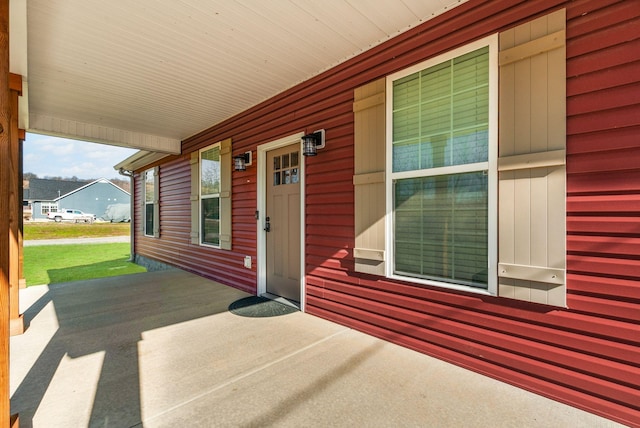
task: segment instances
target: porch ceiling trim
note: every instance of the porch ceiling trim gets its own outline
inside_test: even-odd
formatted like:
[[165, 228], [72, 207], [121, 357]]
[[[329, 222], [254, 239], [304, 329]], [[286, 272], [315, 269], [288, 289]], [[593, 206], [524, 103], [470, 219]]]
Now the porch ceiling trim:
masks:
[[156, 152], [144, 151], [138, 151], [138, 152], [124, 160], [114, 166], [114, 169], [118, 171], [124, 170], [127, 171], [134, 171], [158, 161], [170, 155]]
[[29, 125], [30, 132], [95, 142], [124, 147], [134, 147], [139, 149], [172, 154], [179, 154], [181, 150], [181, 144], [180, 140], [110, 127], [46, 116], [32, 113], [30, 117]]

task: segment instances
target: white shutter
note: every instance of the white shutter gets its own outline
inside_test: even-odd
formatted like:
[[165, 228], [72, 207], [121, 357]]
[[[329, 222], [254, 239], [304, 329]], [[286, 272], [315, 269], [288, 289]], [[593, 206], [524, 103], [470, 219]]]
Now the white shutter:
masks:
[[191, 228], [190, 239], [192, 244], [199, 244], [199, 190], [199, 151], [191, 152], [190, 164], [191, 176], [191, 192], [190, 196], [191, 210]]
[[231, 139], [226, 139], [221, 142], [220, 151], [220, 230], [220, 248], [227, 250], [231, 250], [232, 242], [232, 213], [231, 200], [232, 178], [231, 173], [233, 160], [231, 147], [232, 143]]
[[354, 117], [355, 160], [353, 181], [355, 188], [355, 245], [354, 249], [355, 271], [360, 272], [381, 275], [385, 275], [385, 137], [385, 79], [379, 79], [355, 90], [353, 107]]
[[154, 206], [153, 219], [154, 225], [153, 236], [159, 239], [160, 235], [160, 207], [159, 174], [159, 166], [156, 166], [153, 171], [154, 179]]
[[566, 134], [566, 89], [565, 9], [511, 29], [500, 34], [500, 55], [499, 156], [498, 162], [499, 180], [499, 239], [498, 292], [499, 296], [558, 306], [566, 306], [566, 177], [565, 156]]

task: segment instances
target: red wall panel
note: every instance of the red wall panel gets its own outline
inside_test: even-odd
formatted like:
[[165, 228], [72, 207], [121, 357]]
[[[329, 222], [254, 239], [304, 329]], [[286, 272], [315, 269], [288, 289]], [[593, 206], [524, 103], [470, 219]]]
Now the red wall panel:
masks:
[[[628, 424], [640, 426], [640, 141], [640, 3], [633, 1], [599, 0], [560, 1], [472, 0], [432, 20], [183, 142], [183, 155], [160, 164], [160, 239], [144, 237], [136, 225], [136, 252], [250, 292], [256, 291], [256, 166], [243, 173], [233, 173], [233, 251], [222, 251], [190, 244], [190, 152], [231, 136], [234, 154], [255, 149], [258, 145], [298, 132], [326, 128], [327, 146], [316, 158], [306, 159], [306, 311], [437, 357], [521, 387]], [[567, 8], [567, 309], [417, 285], [354, 272], [353, 167], [353, 91], [356, 87], [463, 44], [562, 8]], [[244, 255], [253, 257], [254, 269], [243, 268]], [[137, 203], [134, 214], [139, 223], [141, 211]], [[135, 190], [136, 200], [140, 197], [138, 177]]]

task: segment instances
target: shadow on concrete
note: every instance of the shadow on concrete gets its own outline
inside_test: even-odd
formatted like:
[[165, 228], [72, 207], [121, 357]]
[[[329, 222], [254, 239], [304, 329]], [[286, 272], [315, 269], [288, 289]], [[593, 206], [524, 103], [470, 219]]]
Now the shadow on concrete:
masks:
[[[99, 277], [109, 277], [144, 272], [144, 268], [130, 262], [124, 257], [90, 264], [60, 269], [49, 269], [47, 272], [50, 284], [57, 284], [90, 280]], [[99, 271], [99, 275], [95, 274]]]
[[[176, 272], [161, 272], [153, 274], [136, 274], [119, 277], [50, 285], [48, 292], [26, 310], [24, 314], [26, 325], [30, 324], [46, 306], [52, 303], [59, 326], [11, 398], [11, 412], [20, 414], [21, 427], [30, 427], [56, 372], [64, 358], [79, 358], [98, 353], [103, 355], [102, 365], [94, 397], [89, 426], [116, 427], [142, 426], [138, 348], [142, 332], [224, 312], [232, 301], [249, 295], [229, 287], [212, 287], [210, 282], [194, 276], [186, 278], [178, 272], [176, 278], [180, 283], [172, 282], [171, 278]], [[63, 405], [65, 397], [58, 397]]]

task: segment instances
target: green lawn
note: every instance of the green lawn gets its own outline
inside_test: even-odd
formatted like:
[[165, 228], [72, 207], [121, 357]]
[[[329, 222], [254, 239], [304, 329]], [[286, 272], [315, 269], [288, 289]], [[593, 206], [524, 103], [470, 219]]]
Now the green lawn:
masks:
[[24, 222], [24, 240], [52, 239], [71, 238], [98, 237], [117, 236], [126, 236], [130, 234], [130, 223], [69, 223], [65, 222], [57, 223], [51, 221], [47, 222]]
[[84, 244], [62, 245], [28, 246], [24, 248], [24, 276], [27, 282], [27, 286], [34, 285], [58, 283], [145, 272], [145, 268], [127, 261], [130, 256], [130, 243], [110, 243], [108, 244]]

